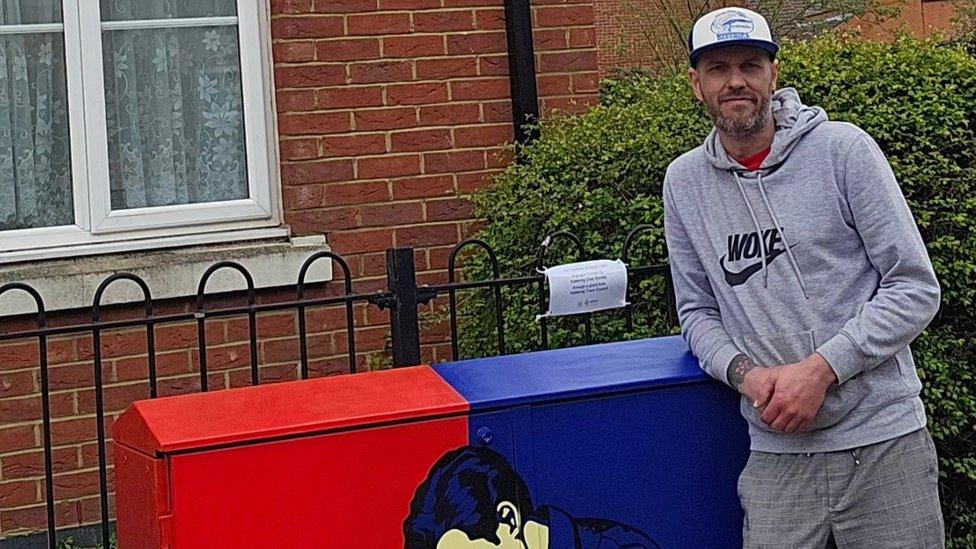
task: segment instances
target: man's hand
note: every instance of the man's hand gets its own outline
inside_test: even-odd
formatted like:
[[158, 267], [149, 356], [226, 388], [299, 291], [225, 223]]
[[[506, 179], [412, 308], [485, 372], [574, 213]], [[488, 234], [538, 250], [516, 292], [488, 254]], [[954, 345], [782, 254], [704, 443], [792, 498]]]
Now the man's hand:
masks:
[[800, 362], [770, 369], [770, 380], [765, 380], [766, 385], [772, 383], [773, 391], [761, 416], [762, 421], [776, 431], [792, 433], [802, 430], [813, 420], [823, 403], [827, 388], [838, 379], [825, 359], [819, 353], [815, 353]]
[[757, 366], [748, 356], [743, 354], [735, 357], [728, 367], [727, 376], [731, 385], [748, 398], [755, 408], [760, 408], [766, 405], [773, 393], [774, 385], [771, 369]]

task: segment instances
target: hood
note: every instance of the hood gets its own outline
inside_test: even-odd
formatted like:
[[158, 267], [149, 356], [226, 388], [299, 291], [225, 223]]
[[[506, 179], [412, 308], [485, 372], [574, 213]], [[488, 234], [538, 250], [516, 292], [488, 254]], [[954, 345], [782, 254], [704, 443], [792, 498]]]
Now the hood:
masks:
[[[772, 95], [771, 104], [776, 130], [770, 153], [763, 163], [763, 168], [780, 165], [786, 159], [804, 135], [828, 119], [826, 113], [822, 108], [806, 106], [802, 103], [796, 90], [790, 87], [778, 90]], [[726, 152], [719, 138], [717, 129], [713, 128], [704, 143], [703, 150], [706, 157], [716, 168], [727, 171], [744, 170], [743, 166], [731, 158]]]

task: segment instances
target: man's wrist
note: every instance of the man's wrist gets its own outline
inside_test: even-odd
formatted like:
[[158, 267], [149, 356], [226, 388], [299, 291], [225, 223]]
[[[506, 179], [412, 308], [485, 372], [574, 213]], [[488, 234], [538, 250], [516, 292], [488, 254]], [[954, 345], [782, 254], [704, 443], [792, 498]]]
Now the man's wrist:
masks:
[[740, 387], [749, 371], [750, 371], [758, 366], [745, 354], [740, 354], [733, 358], [727, 368], [726, 376], [730, 385], [740, 391]]
[[838, 379], [836, 374], [825, 357], [823, 357], [820, 353], [816, 352], [807, 358], [815, 374], [824, 387], [828, 387], [831, 385], [836, 383]]

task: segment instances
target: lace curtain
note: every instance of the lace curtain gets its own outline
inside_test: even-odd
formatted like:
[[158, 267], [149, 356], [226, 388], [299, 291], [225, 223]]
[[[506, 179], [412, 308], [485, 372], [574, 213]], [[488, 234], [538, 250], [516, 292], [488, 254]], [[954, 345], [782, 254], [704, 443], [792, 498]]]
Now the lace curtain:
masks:
[[[230, 200], [247, 197], [246, 169], [239, 54], [236, 25], [116, 30], [103, 31], [103, 47], [112, 209], [123, 209]], [[117, 21], [236, 15], [235, 0], [101, 0], [102, 21]]]
[[[73, 200], [71, 187], [70, 154], [63, 34], [55, 32], [25, 32], [0, 35], [0, 230], [24, 229], [69, 224], [73, 222]], [[0, 0], [0, 25], [48, 24], [61, 22], [61, 3], [56, 0]]]
[[[173, 27], [102, 30], [102, 39], [111, 201], [114, 210], [222, 201], [247, 197], [246, 166], [237, 25], [183, 26], [175, 20]], [[63, 36], [61, 32], [0, 34], [0, 230], [56, 226], [73, 223], [71, 162]], [[133, 21], [237, 15], [235, 0], [100, 0], [102, 21]], [[18, 25], [62, 22], [61, 0], [0, 0], [0, 25]], [[72, 100], [80, 100], [81, 89], [70, 90]], [[96, 40], [98, 36], [84, 35], [83, 41]], [[91, 181], [92, 186], [106, 183]]]

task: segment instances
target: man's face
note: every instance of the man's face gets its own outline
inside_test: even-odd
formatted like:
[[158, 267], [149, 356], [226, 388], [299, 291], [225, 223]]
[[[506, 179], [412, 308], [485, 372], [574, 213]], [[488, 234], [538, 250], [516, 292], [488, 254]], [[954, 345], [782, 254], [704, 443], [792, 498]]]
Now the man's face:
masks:
[[502, 522], [497, 526], [496, 534], [499, 540], [499, 544], [495, 544], [483, 539], [470, 539], [466, 533], [458, 529], [449, 530], [441, 537], [437, 544], [436, 549], [525, 549], [526, 545], [522, 539], [523, 520], [521, 514], [516, 505], [508, 501], [501, 501], [496, 508]]
[[761, 49], [744, 46], [732, 46], [706, 52], [699, 59], [697, 67], [690, 69], [691, 81], [696, 97], [705, 104], [714, 124], [718, 129], [731, 136], [751, 136], [760, 133], [772, 116], [770, 99], [775, 88], [778, 74], [776, 62], [770, 60], [768, 54]]

